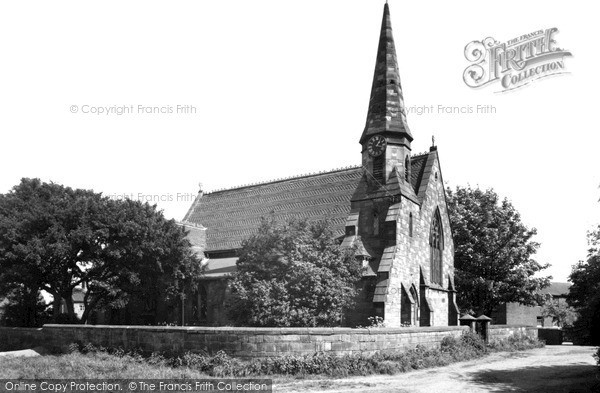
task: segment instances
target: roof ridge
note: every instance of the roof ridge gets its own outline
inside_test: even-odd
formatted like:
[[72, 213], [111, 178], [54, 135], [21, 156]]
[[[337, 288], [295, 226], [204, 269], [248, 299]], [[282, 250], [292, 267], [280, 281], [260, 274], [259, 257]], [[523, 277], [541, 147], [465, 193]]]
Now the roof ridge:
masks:
[[424, 152], [413, 155], [412, 156], [411, 158], [414, 158], [428, 155], [431, 152], [427, 151], [425, 152]]
[[272, 184], [292, 180], [310, 177], [314, 176], [323, 175], [339, 172], [352, 169], [358, 169], [363, 167], [360, 165], [350, 165], [350, 166], [335, 168], [330, 170], [308, 173], [270, 180], [252, 183], [245, 184], [228, 188], [223, 188], [214, 190], [204, 193], [204, 195], [212, 194], [222, 192], [236, 190], [261, 185]]

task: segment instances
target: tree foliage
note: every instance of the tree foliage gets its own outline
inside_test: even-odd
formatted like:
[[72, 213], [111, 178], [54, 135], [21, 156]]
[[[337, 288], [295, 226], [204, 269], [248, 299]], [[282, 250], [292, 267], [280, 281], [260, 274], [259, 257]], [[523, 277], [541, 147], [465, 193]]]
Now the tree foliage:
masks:
[[573, 266], [569, 279], [572, 283], [567, 300], [578, 312], [579, 316], [575, 324], [575, 329], [581, 337], [578, 337], [585, 343], [593, 345], [600, 345], [600, 225], [596, 230], [590, 233], [588, 237], [591, 246], [588, 253], [588, 257], [586, 261], [580, 261]]
[[175, 279], [180, 276], [194, 277], [200, 273], [200, 264], [194, 256], [185, 237], [185, 231], [172, 220], [166, 220], [156, 207], [129, 200], [113, 200], [88, 190], [73, 189], [54, 183], [44, 183], [37, 179], [24, 179], [8, 193], [0, 196], [0, 285], [8, 291], [22, 286], [28, 291], [46, 290], [54, 297], [54, 319], [57, 320], [61, 301], [65, 302], [71, 321], [75, 320], [72, 297], [73, 289], [85, 283], [87, 290], [84, 298], [85, 310], [81, 322], [86, 321], [91, 311], [101, 306], [116, 308], [124, 307], [132, 293], [143, 291], [149, 295], [160, 293], [167, 297], [175, 291]]
[[455, 191], [447, 189], [448, 203], [455, 247], [455, 282], [457, 289], [459, 307], [464, 310], [470, 310], [476, 313], [483, 313], [489, 316], [498, 305], [507, 302], [516, 302], [527, 305], [533, 305], [541, 300], [536, 294], [538, 290], [549, 285], [549, 277], [535, 277], [536, 274], [550, 265], [541, 264], [532, 259], [540, 244], [532, 240], [536, 232], [535, 228], [529, 229], [522, 222], [519, 214], [511, 203], [506, 199], [501, 200], [493, 189], [483, 190], [476, 188], [458, 186]]
[[19, 286], [8, 292], [4, 298], [0, 297], [0, 326], [10, 326], [14, 327], [25, 326], [40, 326], [49, 320], [48, 307], [43, 298], [37, 290], [30, 291], [24, 286]]
[[237, 325], [258, 326], [300, 327], [305, 326], [335, 326], [340, 324], [344, 308], [351, 307], [356, 295], [356, 284], [361, 278], [362, 266], [356, 261], [352, 250], [341, 250], [327, 221], [313, 222], [291, 220], [280, 226], [271, 218], [263, 219], [257, 233], [244, 241], [237, 264], [237, 270], [231, 281], [231, 295], [228, 306], [228, 314]]
[[551, 295], [547, 295], [545, 299], [544, 303], [542, 307], [542, 316], [552, 318], [552, 321], [559, 327], [568, 327], [572, 326], [578, 315], [574, 308], [570, 306], [563, 300], [557, 299], [553, 299]]

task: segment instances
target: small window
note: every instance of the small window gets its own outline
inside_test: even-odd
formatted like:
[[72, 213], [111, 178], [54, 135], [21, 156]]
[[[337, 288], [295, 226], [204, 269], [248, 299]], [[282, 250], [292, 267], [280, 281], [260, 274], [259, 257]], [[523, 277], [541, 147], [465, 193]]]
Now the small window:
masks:
[[542, 316], [538, 316], [537, 319], [537, 327], [543, 327], [544, 325], [544, 321]]
[[435, 181], [438, 181], [438, 174], [439, 173], [435, 172]]
[[375, 211], [373, 215], [373, 235], [379, 235], [379, 216], [377, 212]]
[[395, 85], [395, 80], [392, 79], [388, 82], [393, 85], [394, 83]]
[[354, 236], [356, 233], [356, 227], [354, 226], [346, 226], [345, 229], [346, 236]]
[[408, 183], [410, 176], [410, 160], [408, 154], [405, 159], [405, 179]]
[[396, 222], [394, 221], [386, 221], [384, 224], [385, 231], [385, 235], [388, 246], [390, 246], [396, 244]]
[[408, 225], [409, 233], [409, 237], [413, 237], [413, 217], [412, 213], [409, 213], [409, 227]]

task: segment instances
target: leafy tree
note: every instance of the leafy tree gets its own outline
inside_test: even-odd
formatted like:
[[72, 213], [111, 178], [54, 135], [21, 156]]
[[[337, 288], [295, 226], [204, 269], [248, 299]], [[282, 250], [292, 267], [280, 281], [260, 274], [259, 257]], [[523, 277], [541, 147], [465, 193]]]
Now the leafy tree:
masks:
[[550, 317], [555, 322], [557, 326], [562, 327], [570, 327], [577, 318], [577, 313], [573, 307], [571, 307], [566, 303], [557, 299], [552, 299], [552, 295], [547, 295], [547, 296], [542, 307], [542, 315], [545, 317]]
[[38, 291], [29, 291], [24, 285], [11, 290], [4, 298], [0, 298], [0, 326], [31, 326], [29, 327], [41, 326], [49, 320], [47, 310], [48, 306]]
[[102, 306], [117, 308], [124, 307], [132, 293], [142, 288], [168, 296], [177, 290], [175, 281], [178, 276], [196, 277], [200, 271], [200, 265], [194, 256], [185, 237], [185, 231], [172, 220], [166, 220], [156, 207], [130, 200], [116, 201], [89, 190], [74, 189], [53, 183], [43, 183], [38, 179], [24, 179], [8, 193], [0, 196], [0, 285], [9, 290], [24, 286], [29, 291], [47, 290], [54, 298], [54, 321], [58, 320], [61, 302], [65, 302], [70, 321], [75, 321], [72, 293], [75, 287], [85, 284], [87, 290], [84, 297], [85, 311], [81, 320], [85, 322], [92, 311]]
[[362, 266], [354, 257], [354, 250], [341, 250], [327, 221], [313, 222], [291, 220], [280, 226], [271, 218], [263, 219], [257, 233], [244, 241], [237, 264], [237, 270], [232, 279], [231, 286], [231, 296], [228, 302], [228, 314], [236, 325], [257, 326], [301, 327], [306, 326], [335, 326], [340, 324], [343, 310], [351, 306], [357, 293], [356, 285], [361, 278]]
[[457, 289], [459, 308], [477, 313], [483, 313], [489, 316], [498, 305], [508, 302], [516, 302], [527, 305], [537, 304], [541, 300], [537, 294], [538, 290], [549, 285], [550, 277], [535, 277], [536, 273], [548, 268], [548, 264], [541, 265], [532, 258], [540, 245], [531, 239], [536, 233], [535, 228], [529, 229], [522, 222], [519, 214], [511, 203], [506, 199], [501, 200], [493, 189], [484, 190], [458, 186], [455, 191], [447, 189], [449, 212], [455, 247], [455, 282]]
[[591, 232], [588, 237], [591, 247], [588, 253], [588, 258], [585, 262], [580, 260], [572, 269], [569, 279], [572, 283], [567, 300], [579, 313], [579, 317], [574, 325], [576, 331], [583, 343], [594, 345], [600, 345], [600, 225], [596, 231]]

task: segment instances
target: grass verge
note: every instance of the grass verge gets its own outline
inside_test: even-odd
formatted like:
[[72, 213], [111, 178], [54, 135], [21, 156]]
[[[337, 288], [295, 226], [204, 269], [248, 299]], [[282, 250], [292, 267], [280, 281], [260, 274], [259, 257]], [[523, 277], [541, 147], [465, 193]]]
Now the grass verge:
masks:
[[311, 375], [321, 375], [331, 377], [340, 377], [379, 374], [394, 374], [414, 370], [442, 366], [461, 361], [482, 357], [491, 352], [506, 351], [518, 351], [544, 346], [541, 342], [525, 336], [517, 336], [501, 341], [495, 341], [486, 346], [476, 334], [466, 332], [459, 338], [447, 337], [443, 339], [439, 348], [431, 349], [420, 346], [404, 352], [389, 354], [337, 356], [325, 353], [301, 356], [286, 356], [246, 361], [231, 357], [221, 351], [213, 355], [188, 353], [179, 357], [166, 357], [156, 353], [149, 356], [143, 356], [136, 352], [110, 351], [88, 345], [82, 348], [73, 347], [73, 353], [57, 356], [45, 356], [33, 358], [0, 358], [0, 379], [61, 378], [154, 378], [165, 379], [174, 378], [239, 377], [280, 376], [301, 377]]

